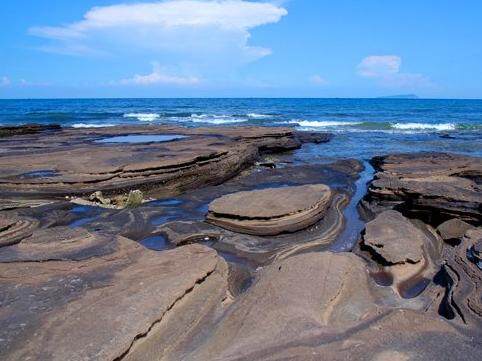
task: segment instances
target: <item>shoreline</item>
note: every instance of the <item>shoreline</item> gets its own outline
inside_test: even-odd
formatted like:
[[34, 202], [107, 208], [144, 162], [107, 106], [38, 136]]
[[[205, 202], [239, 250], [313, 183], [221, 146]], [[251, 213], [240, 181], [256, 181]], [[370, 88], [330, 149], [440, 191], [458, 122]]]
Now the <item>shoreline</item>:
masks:
[[415, 349], [422, 360], [443, 359], [456, 348], [469, 360], [477, 360], [482, 344], [473, 341], [481, 337], [482, 303], [479, 292], [482, 285], [482, 158], [447, 153], [419, 152], [371, 157], [369, 166], [356, 159], [329, 157], [337, 151], [337, 134], [297, 131], [292, 128], [254, 126], [198, 128], [155, 125], [96, 128], [19, 127], [0, 134], [0, 291], [6, 296], [1, 306], [0, 357], [8, 361], [30, 357], [57, 360], [73, 359], [162, 360], [300, 359], [408, 359]]

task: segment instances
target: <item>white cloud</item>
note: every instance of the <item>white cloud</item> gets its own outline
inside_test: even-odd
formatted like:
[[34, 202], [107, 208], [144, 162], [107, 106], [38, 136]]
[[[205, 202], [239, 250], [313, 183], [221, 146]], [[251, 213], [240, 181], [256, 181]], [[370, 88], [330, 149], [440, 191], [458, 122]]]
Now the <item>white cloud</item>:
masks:
[[311, 83], [318, 85], [327, 85], [328, 83], [328, 81], [324, 78], [319, 75], [314, 75], [309, 79]]
[[1, 78], [0, 76], [0, 87], [5, 87], [10, 85], [11, 84], [11, 80], [6, 76], [2, 76]]
[[170, 75], [163, 71], [158, 63], [154, 62], [153, 65], [153, 70], [150, 74], [142, 75], [135, 75], [131, 78], [119, 80], [118, 84], [125, 85], [139, 85], [143, 86], [158, 85], [171, 85], [184, 86], [195, 85], [201, 82], [198, 77], [186, 76]]
[[395, 55], [384, 55], [382, 56], [375, 55], [364, 58], [358, 66], [358, 71], [359, 75], [366, 77], [380, 77], [398, 73], [402, 62], [400, 57]]
[[30, 34], [51, 40], [51, 44], [46, 45], [41, 49], [67, 54], [89, 54], [102, 52], [115, 53], [123, 49], [144, 51], [184, 53], [204, 57], [208, 54], [213, 57], [220, 53], [232, 53], [231, 58], [246, 62], [271, 54], [270, 49], [249, 46], [250, 29], [263, 25], [277, 22], [288, 13], [284, 8], [271, 3], [236, 0], [168, 0], [158, 2], [123, 4], [93, 8], [87, 12], [82, 20], [63, 26], [31, 27]]
[[433, 86], [432, 81], [427, 77], [421, 74], [415, 73], [405, 73], [401, 71], [402, 59], [400, 56], [394, 55], [373, 55], [365, 58], [358, 64], [357, 69], [358, 74], [363, 77], [375, 79], [379, 81], [380, 85], [393, 88], [409, 88], [413, 89]]

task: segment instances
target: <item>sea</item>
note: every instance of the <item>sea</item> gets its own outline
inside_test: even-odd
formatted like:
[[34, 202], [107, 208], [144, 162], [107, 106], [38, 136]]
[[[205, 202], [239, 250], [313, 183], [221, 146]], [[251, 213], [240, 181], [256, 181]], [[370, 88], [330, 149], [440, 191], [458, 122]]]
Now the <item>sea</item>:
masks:
[[302, 131], [329, 132], [335, 135], [330, 143], [304, 147], [303, 156], [305, 160], [324, 160], [334, 158], [352, 158], [367, 160], [374, 156], [391, 153], [429, 151], [451, 152], [482, 157], [482, 100], [382, 99], [308, 99], [295, 98], [283, 99], [265, 98], [163, 99], [94, 99], [0, 100], [0, 125], [43, 124], [59, 124], [64, 127], [84, 128], [105, 127], [120, 125], [139, 125], [164, 124], [191, 127], [248, 126], [266, 126], [289, 127]]

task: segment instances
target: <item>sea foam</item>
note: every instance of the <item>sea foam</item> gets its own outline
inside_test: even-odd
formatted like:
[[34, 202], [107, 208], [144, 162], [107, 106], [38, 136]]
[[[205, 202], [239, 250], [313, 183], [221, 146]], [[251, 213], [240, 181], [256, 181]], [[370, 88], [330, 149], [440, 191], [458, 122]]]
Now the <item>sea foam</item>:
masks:
[[297, 120], [287, 122], [290, 124], [297, 124], [302, 127], [332, 127], [349, 126], [353, 126], [362, 124], [362, 122], [357, 122], [335, 121], [317, 121]]
[[396, 123], [392, 125], [392, 128], [402, 130], [428, 130], [447, 131], [454, 130], [456, 129], [456, 125], [452, 123], [441, 123], [437, 124], [423, 123]]
[[108, 127], [112, 127], [117, 125], [118, 124], [108, 123], [101, 124], [87, 123], [76, 123], [71, 125], [71, 127], [76, 128], [95, 128]]
[[155, 113], [128, 113], [123, 115], [124, 118], [135, 118], [139, 120], [140, 121], [147, 121], [145, 122], [153, 121], [157, 119], [159, 119], [160, 115]]
[[191, 114], [190, 120], [193, 122], [198, 123], [206, 123], [215, 125], [228, 124], [246, 122], [247, 120], [248, 119], [236, 118], [231, 117], [233, 116], [225, 115], [221, 115], [199, 114]]

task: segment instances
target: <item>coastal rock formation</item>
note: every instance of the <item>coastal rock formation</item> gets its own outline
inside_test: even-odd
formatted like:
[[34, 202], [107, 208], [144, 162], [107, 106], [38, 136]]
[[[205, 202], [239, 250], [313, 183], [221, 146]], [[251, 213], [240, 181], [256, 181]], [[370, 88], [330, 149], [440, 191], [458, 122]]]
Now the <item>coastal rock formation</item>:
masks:
[[330, 202], [332, 193], [328, 186], [321, 184], [313, 184], [294, 187], [271, 188], [259, 190], [240, 192], [223, 196], [213, 201], [209, 206], [209, 211], [206, 217], [207, 221], [222, 227], [236, 232], [257, 235], [274, 235], [286, 232], [294, 232], [312, 225], [323, 217]]
[[113, 360], [131, 357], [138, 360], [152, 360], [154, 354], [158, 357], [166, 345], [176, 346], [181, 338], [195, 329], [198, 322], [220, 304], [226, 296], [227, 270], [225, 262], [210, 248], [199, 245], [191, 245], [160, 253], [149, 251], [137, 243], [122, 237], [106, 236], [77, 229], [72, 230], [54, 228], [36, 232], [18, 245], [1, 247], [0, 272], [0, 292], [2, 296], [0, 312], [0, 359], [5, 360]]
[[475, 227], [465, 222], [455, 218], [444, 222], [437, 227], [437, 231], [445, 242], [450, 243], [456, 242], [460, 242], [460, 240], [465, 234], [469, 229], [473, 228]]
[[[380, 313], [370, 289], [370, 283], [363, 260], [352, 254], [337, 254], [325, 252], [299, 255], [287, 259], [264, 268], [249, 292], [231, 307], [226, 315], [201, 346], [187, 357], [193, 360], [204, 360], [259, 359], [290, 345], [294, 345], [304, 339], [319, 335], [321, 341], [324, 335], [347, 332], [350, 328], [373, 319]], [[169, 359], [175, 359], [173, 354]]]
[[38, 229], [34, 231], [31, 235], [23, 239], [18, 243], [9, 247], [4, 247], [0, 249], [0, 262], [37, 262], [69, 260], [78, 261], [94, 257], [100, 257], [115, 252], [118, 243], [115, 236], [97, 233], [93, 233], [81, 228], [59, 227], [54, 228]]
[[369, 192], [361, 204], [369, 218], [387, 209], [396, 209], [415, 218], [419, 218], [432, 225], [436, 226], [449, 219], [456, 218], [472, 224], [480, 224], [482, 219], [482, 163], [479, 158], [443, 153], [417, 153], [413, 154], [399, 154], [372, 158], [372, 164], [377, 172], [369, 187]]
[[192, 351], [172, 349], [162, 360], [293, 360], [408, 360], [414, 358], [421, 360], [443, 359], [454, 348], [464, 353], [460, 359], [478, 360], [477, 347], [472, 338], [463, 335], [441, 318], [432, 314], [400, 307], [390, 308], [387, 301], [391, 297], [381, 288], [376, 286], [368, 275], [366, 266], [360, 258], [352, 254], [324, 252], [297, 255], [266, 267], [259, 273], [255, 282], [245, 294], [232, 304], [223, 317]]
[[[248, 166], [254, 164], [260, 153], [291, 150], [300, 147], [304, 138], [291, 129], [279, 128], [246, 127], [210, 129], [192, 129], [154, 125], [149, 127], [124, 127], [89, 129], [66, 129], [53, 133], [48, 133], [2, 141], [3, 154], [0, 163], [0, 192], [6, 195], [46, 196], [85, 195], [101, 190], [106, 196], [125, 193], [129, 190], [140, 189], [145, 193], [154, 194], [158, 196], [174, 194], [208, 184], [218, 184], [232, 177]], [[310, 141], [328, 141], [329, 137], [321, 134], [316, 137], [308, 137]], [[147, 136], [141, 143], [128, 137], [141, 135]], [[121, 137], [123, 143], [108, 142], [111, 136]], [[28, 141], [28, 149], [35, 149], [35, 157], [24, 148]], [[172, 141], [156, 141], [156, 137], [162, 137]]]
[[62, 129], [60, 125], [53, 124], [49, 125], [29, 124], [18, 126], [0, 126], [0, 138], [5, 137], [9, 137], [18, 135], [35, 134], [40, 132], [51, 131], [58, 131]]
[[23, 239], [31, 235], [34, 229], [38, 227], [38, 221], [31, 218], [18, 216], [13, 214], [0, 213], [0, 247], [8, 246], [15, 244], [19, 242]]
[[385, 274], [385, 277], [390, 279], [396, 291], [405, 297], [413, 297], [418, 295], [426, 286], [437, 270], [430, 256], [435, 254], [439, 255], [441, 251], [441, 244], [436, 237], [427, 230], [423, 231], [397, 211], [390, 210], [381, 213], [372, 221], [367, 223], [361, 244], [360, 249], [367, 252], [373, 260], [381, 269], [375, 275]]
[[375, 220], [367, 223], [363, 240], [364, 245], [368, 247], [380, 257], [388, 264], [395, 264], [408, 262], [411, 263], [416, 263], [421, 261], [423, 257], [423, 245], [427, 242], [426, 235], [418, 229], [407, 219], [398, 212], [394, 211], [385, 211], [378, 216]]
[[444, 247], [443, 254], [444, 263], [440, 271], [433, 280], [439, 288], [432, 291], [435, 302], [433, 303], [438, 313], [448, 319], [453, 320], [473, 329], [478, 330], [482, 327], [482, 266], [480, 263], [480, 250], [482, 242], [482, 228], [469, 229], [457, 245]]

